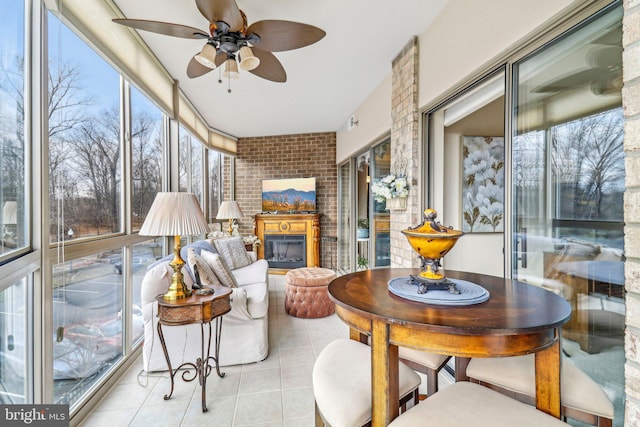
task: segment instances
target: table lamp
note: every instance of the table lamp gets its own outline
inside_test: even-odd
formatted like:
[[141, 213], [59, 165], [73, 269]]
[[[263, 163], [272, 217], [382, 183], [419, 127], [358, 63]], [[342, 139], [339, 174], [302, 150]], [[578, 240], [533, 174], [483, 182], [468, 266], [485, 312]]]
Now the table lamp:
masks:
[[171, 285], [167, 293], [162, 297], [166, 300], [176, 300], [190, 296], [191, 292], [184, 283], [184, 277], [181, 270], [185, 262], [180, 255], [180, 235], [206, 235], [209, 231], [209, 227], [198, 202], [197, 198], [194, 193], [174, 192], [160, 192], [156, 196], [147, 216], [139, 232], [140, 235], [153, 236], [174, 236], [174, 257], [170, 264], [174, 271]]
[[243, 214], [237, 202], [238, 201], [223, 201], [220, 206], [217, 214], [216, 219], [229, 219], [229, 226], [228, 231], [231, 236], [233, 229], [232, 227], [234, 219], [238, 219], [243, 217]]

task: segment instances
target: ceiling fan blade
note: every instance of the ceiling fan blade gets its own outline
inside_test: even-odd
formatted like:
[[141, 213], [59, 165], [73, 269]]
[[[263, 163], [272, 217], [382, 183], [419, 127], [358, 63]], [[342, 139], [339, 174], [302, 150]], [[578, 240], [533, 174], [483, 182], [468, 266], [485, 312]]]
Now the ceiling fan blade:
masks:
[[323, 38], [326, 34], [323, 30], [311, 25], [295, 22], [280, 20], [263, 20], [251, 24], [246, 31], [247, 35], [254, 33], [260, 37], [260, 41], [254, 45], [262, 50], [272, 52], [286, 51], [303, 47], [314, 43]]
[[187, 67], [187, 76], [190, 78], [196, 78], [201, 76], [213, 70], [212, 69], [201, 64], [196, 60], [194, 55], [191, 59]]
[[253, 54], [260, 59], [260, 64], [256, 69], [249, 71], [253, 74], [259, 77], [275, 82], [283, 83], [287, 80], [286, 72], [278, 59], [270, 52], [259, 50], [261, 49], [253, 48]]
[[196, 0], [197, 7], [203, 16], [211, 23], [215, 23], [219, 21], [225, 21], [230, 27], [229, 31], [233, 32], [242, 30], [243, 24], [243, 19], [239, 8], [234, 0]]
[[209, 34], [202, 30], [192, 27], [176, 24], [157, 21], [130, 19], [113, 19], [113, 22], [141, 30], [177, 37], [196, 39], [208, 38]]
[[[198, 51], [191, 59], [187, 67], [187, 76], [190, 78], [196, 78], [201, 76], [213, 70], [212, 69], [203, 65], [197, 61], [195, 57], [199, 52]], [[226, 59], [226, 55], [224, 52], [218, 51], [214, 61], [217, 67], [223, 64]]]

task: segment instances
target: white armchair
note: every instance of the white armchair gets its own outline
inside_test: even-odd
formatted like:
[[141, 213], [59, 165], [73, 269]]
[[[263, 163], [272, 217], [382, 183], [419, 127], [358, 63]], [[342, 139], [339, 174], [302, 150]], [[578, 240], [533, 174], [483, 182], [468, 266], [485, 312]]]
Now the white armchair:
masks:
[[[219, 358], [220, 365], [224, 366], [256, 362], [265, 359], [268, 354], [268, 263], [264, 260], [257, 260], [255, 253], [249, 252], [252, 261], [250, 265], [231, 271], [239, 286], [232, 289], [232, 310], [223, 317]], [[159, 371], [168, 369], [157, 332], [158, 312], [156, 297], [166, 292], [170, 284], [172, 271], [166, 260], [151, 267], [143, 278], [141, 294], [144, 326], [143, 366], [145, 371]], [[196, 360], [200, 356], [201, 333], [199, 324], [162, 328], [168, 352], [173, 366], [178, 366], [184, 362]], [[189, 273], [184, 272], [185, 282], [190, 289], [193, 281]], [[215, 343], [212, 342], [212, 355]]]

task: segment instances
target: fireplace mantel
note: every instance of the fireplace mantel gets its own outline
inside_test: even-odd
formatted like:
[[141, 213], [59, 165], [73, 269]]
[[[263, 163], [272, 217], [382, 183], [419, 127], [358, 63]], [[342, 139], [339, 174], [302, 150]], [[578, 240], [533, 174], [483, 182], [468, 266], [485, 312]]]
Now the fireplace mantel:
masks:
[[[305, 236], [306, 267], [320, 267], [320, 214], [257, 214], [255, 217], [255, 235], [262, 241], [262, 245], [258, 245], [258, 257], [264, 260], [265, 254], [265, 238], [270, 235], [289, 236]], [[280, 268], [269, 268], [270, 273], [281, 274], [287, 273], [288, 269]]]

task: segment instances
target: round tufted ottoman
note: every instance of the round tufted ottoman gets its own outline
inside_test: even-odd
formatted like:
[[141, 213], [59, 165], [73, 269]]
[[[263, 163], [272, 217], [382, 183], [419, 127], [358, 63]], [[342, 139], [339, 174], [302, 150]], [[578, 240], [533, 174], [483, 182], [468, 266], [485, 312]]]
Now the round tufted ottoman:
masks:
[[287, 271], [285, 278], [285, 311], [290, 315], [302, 318], [317, 318], [329, 316], [334, 313], [335, 309], [334, 303], [329, 299], [327, 289], [329, 283], [336, 278], [335, 272], [331, 270], [323, 268], [305, 268], [307, 267]]

